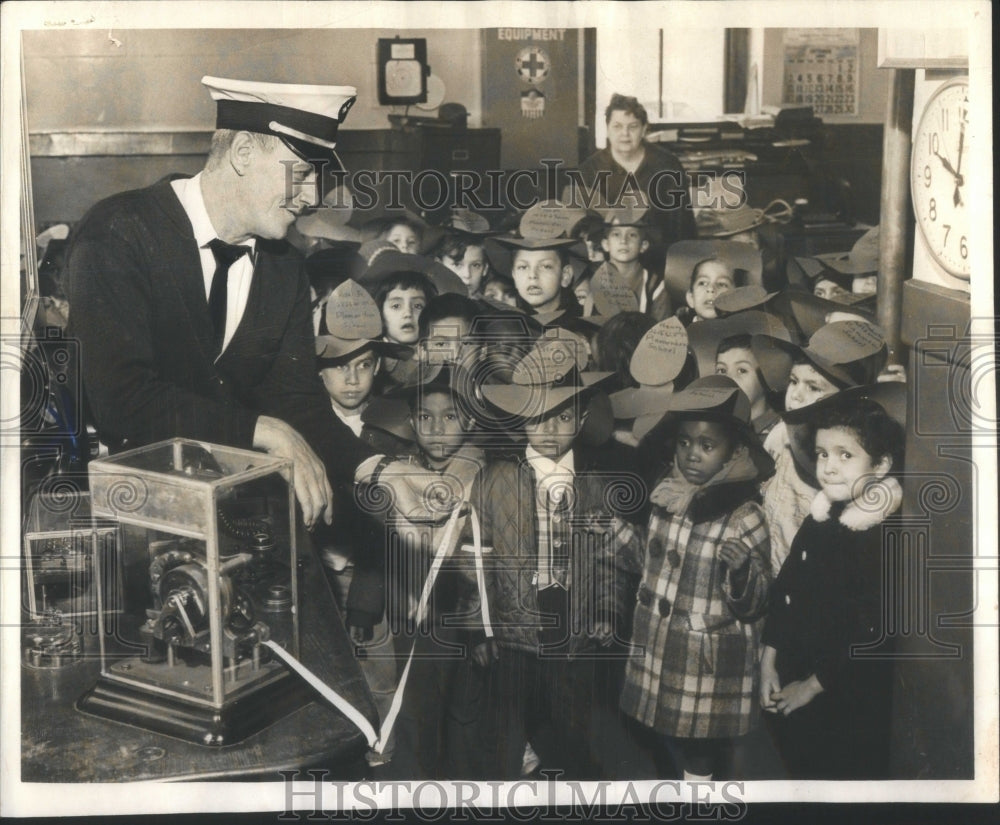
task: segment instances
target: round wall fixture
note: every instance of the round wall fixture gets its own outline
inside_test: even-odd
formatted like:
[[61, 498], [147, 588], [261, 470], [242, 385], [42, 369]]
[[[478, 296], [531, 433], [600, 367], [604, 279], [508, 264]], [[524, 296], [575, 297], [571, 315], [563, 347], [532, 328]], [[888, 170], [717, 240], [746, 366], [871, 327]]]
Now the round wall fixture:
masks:
[[445, 85], [438, 75], [430, 74], [427, 79], [427, 100], [422, 103], [416, 103], [415, 106], [421, 110], [430, 111], [435, 109], [441, 104], [444, 99], [446, 92]]

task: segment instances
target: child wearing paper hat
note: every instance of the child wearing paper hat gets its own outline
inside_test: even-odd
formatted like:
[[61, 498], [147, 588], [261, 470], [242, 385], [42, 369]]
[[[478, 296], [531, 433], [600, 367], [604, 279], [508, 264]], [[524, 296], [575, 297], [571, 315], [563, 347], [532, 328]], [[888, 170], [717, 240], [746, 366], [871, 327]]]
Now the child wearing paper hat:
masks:
[[[579, 435], [591, 415], [586, 404], [609, 374], [580, 373], [572, 353], [560, 352], [561, 343], [542, 342], [515, 368], [512, 384], [483, 386], [485, 398], [524, 426], [528, 444], [516, 458], [491, 460], [477, 481], [471, 502], [482, 522], [482, 542], [492, 548], [492, 563], [484, 570], [492, 634], [473, 649], [474, 660], [494, 671], [495, 685], [484, 744], [491, 778], [514, 779], [520, 775], [525, 744], [530, 739], [544, 765], [558, 766], [568, 778], [585, 778], [599, 772], [600, 755], [591, 735], [589, 710], [594, 703], [596, 651], [610, 642], [618, 598], [608, 566], [611, 562], [609, 538], [589, 531], [586, 517], [607, 511], [606, 474], [599, 473], [595, 455], [580, 444]], [[546, 613], [555, 618], [554, 624], [541, 619]]]
[[772, 390], [785, 392], [785, 420], [773, 428], [763, 445], [776, 462], [776, 474], [764, 487], [763, 507], [771, 530], [772, 566], [777, 573], [787, 557], [792, 540], [806, 516], [819, 487], [815, 477], [815, 460], [807, 443], [803, 428], [787, 422], [789, 415], [849, 387], [873, 384], [885, 363], [888, 350], [880, 330], [864, 321], [838, 321], [826, 325], [813, 334], [804, 348], [766, 335], [753, 335], [750, 345], [758, 360], [764, 380]]
[[602, 210], [601, 214], [604, 220], [604, 235], [601, 244], [608, 260], [598, 268], [593, 277], [592, 291], [604, 279], [619, 283], [628, 288], [635, 297], [635, 310], [649, 314], [657, 321], [669, 316], [674, 311], [661, 274], [651, 273], [643, 266], [643, 256], [650, 247], [650, 231], [647, 220], [649, 208], [630, 206], [617, 206]]
[[734, 739], [753, 730], [759, 721], [758, 688], [759, 634], [771, 580], [769, 535], [757, 487], [774, 469], [751, 429], [749, 399], [728, 376], [710, 376], [698, 379], [673, 396], [664, 422], [676, 443], [673, 466], [650, 493], [652, 512], [644, 531], [619, 522], [617, 536], [624, 551], [638, 552], [643, 572], [635, 610], [632, 643], [638, 654], [628, 662], [621, 700], [621, 710], [657, 733], [688, 780], [711, 780], [724, 763]]
[[489, 275], [489, 262], [486, 255], [485, 242], [492, 232], [489, 222], [480, 214], [466, 210], [457, 210], [450, 215], [440, 238], [431, 251], [437, 260], [456, 273], [466, 286], [470, 297], [477, 298], [482, 297], [483, 280]]
[[[790, 554], [772, 589], [769, 613], [764, 627], [760, 701], [768, 715], [782, 759], [793, 779], [853, 780], [888, 779], [892, 692], [891, 649], [883, 618], [894, 613], [888, 604], [883, 561], [885, 535], [902, 503], [902, 489], [896, 477], [902, 470], [906, 400], [906, 388], [896, 382], [849, 389], [795, 412], [790, 419], [806, 421], [815, 447], [819, 488], [808, 515], [794, 539]], [[860, 647], [878, 655], [852, 655]]]
[[535, 205], [522, 216], [518, 231], [497, 236], [487, 241], [487, 251], [492, 267], [513, 280], [519, 296], [519, 307], [530, 314], [564, 311], [568, 315], [580, 316], [581, 308], [569, 287], [573, 279], [573, 269], [569, 254], [570, 248], [579, 245], [582, 259], [582, 244], [570, 235], [573, 226], [586, 214], [579, 210], [574, 210], [557, 202], [546, 202]]
[[[443, 525], [409, 521], [403, 514], [390, 510], [384, 537], [387, 578], [382, 582], [387, 591], [389, 622], [396, 639], [396, 647], [404, 656], [415, 648], [395, 725], [393, 761], [380, 772], [387, 779], [421, 776], [445, 776], [443, 733], [450, 710], [464, 717], [480, 713], [477, 697], [483, 690], [452, 689], [454, 680], [474, 680], [482, 674], [449, 655], [467, 642], [466, 631], [447, 620], [466, 615], [478, 601], [476, 580], [459, 551], [443, 559], [422, 618], [417, 611], [434, 558], [448, 529]], [[372, 401], [372, 407], [404, 406], [410, 435], [417, 449], [406, 455], [418, 467], [436, 474], [436, 484], [451, 502], [469, 501], [473, 482], [485, 462], [482, 449], [470, 442], [469, 435], [476, 424], [464, 397], [464, 383], [458, 376], [459, 370], [451, 365], [421, 363], [416, 382]], [[462, 536], [470, 533], [467, 515], [453, 526]]]
[[[350, 496], [337, 496], [334, 527], [319, 526], [313, 535], [355, 648], [364, 651], [366, 655], [359, 655], [359, 662], [382, 719], [388, 712], [396, 682], [394, 647], [385, 614], [385, 568], [383, 556], [384, 528]], [[388, 442], [364, 429], [363, 419], [383, 356], [400, 355], [402, 347], [381, 340], [381, 319], [375, 302], [363, 288], [352, 280], [345, 280], [320, 305], [321, 327], [316, 338], [316, 358], [317, 368], [334, 412], [358, 439], [384, 452]], [[390, 759], [393, 750], [390, 746], [383, 752], [382, 759]]]

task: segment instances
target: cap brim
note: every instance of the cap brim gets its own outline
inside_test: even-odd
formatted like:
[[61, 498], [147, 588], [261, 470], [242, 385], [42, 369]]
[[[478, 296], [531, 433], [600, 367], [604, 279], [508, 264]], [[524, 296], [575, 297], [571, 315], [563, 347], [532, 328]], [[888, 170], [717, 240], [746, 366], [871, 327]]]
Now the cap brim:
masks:
[[358, 280], [365, 288], [372, 292], [376, 291], [380, 283], [386, 278], [397, 272], [413, 271], [422, 273], [428, 278], [437, 290], [438, 294], [452, 293], [468, 296], [468, 288], [455, 273], [439, 262], [424, 256], [408, 254], [391, 248], [378, 253]]
[[870, 305], [876, 300], [874, 295], [851, 296], [851, 301], [844, 301], [825, 299], [807, 292], [789, 291], [787, 297], [792, 318], [800, 329], [804, 338], [808, 339], [819, 329], [826, 324], [831, 313], [845, 313], [854, 315], [873, 324], [878, 323]]
[[412, 442], [416, 441], [416, 435], [412, 428], [409, 405], [406, 400], [385, 395], [373, 397], [362, 413], [362, 420], [365, 425], [382, 430], [406, 441]]
[[[527, 250], [561, 249], [580, 244], [585, 251], [585, 245], [573, 238], [548, 239], [523, 238], [510, 235], [498, 235], [485, 239], [485, 250], [491, 266], [494, 270], [503, 275], [511, 277], [513, 258], [518, 249]], [[575, 258], [581, 257], [578, 253], [574, 256], [571, 249], [571, 259], [568, 265], [573, 266]], [[587, 258], [584, 250], [582, 257]]]
[[782, 414], [783, 420], [790, 424], [810, 423], [815, 420], [816, 415], [836, 405], [843, 404], [851, 405], [863, 400], [875, 402], [892, 418], [902, 426], [906, 427], [907, 390], [906, 383], [892, 381], [847, 388], [806, 406]]
[[762, 280], [762, 261], [761, 252], [748, 244], [720, 239], [679, 240], [670, 246], [667, 252], [664, 274], [664, 282], [675, 306], [684, 306], [686, 302], [685, 297], [689, 289], [691, 276], [694, 265], [700, 261], [712, 257], [717, 257], [726, 262], [733, 268], [746, 271], [746, 284], [760, 284]]
[[578, 374], [581, 382], [566, 386], [554, 386], [546, 384], [486, 384], [481, 387], [483, 396], [489, 403], [508, 414], [524, 420], [534, 420], [560, 408], [578, 396], [586, 396], [598, 390], [601, 384], [615, 374], [608, 372], [583, 372]]
[[342, 362], [342, 360], [366, 349], [370, 349], [380, 357], [390, 357], [402, 360], [410, 360], [414, 353], [412, 347], [378, 339], [344, 339], [329, 335], [320, 335], [316, 337], [317, 362], [320, 369], [324, 366], [333, 366]]
[[755, 284], [735, 288], [720, 295], [714, 300], [714, 307], [717, 313], [728, 315], [753, 309], [763, 309], [779, 292], [767, 292], [762, 285]]
[[878, 259], [865, 261], [860, 260], [856, 257], [852, 257], [850, 253], [822, 253], [814, 257], [828, 268], [833, 269], [842, 274], [856, 276], [871, 274], [878, 271]]
[[784, 392], [788, 384], [791, 368], [795, 359], [802, 353], [802, 348], [796, 344], [767, 334], [756, 334], [751, 336], [751, 349], [757, 362], [766, 387], [773, 392]]
[[697, 361], [699, 375], [704, 376], [715, 373], [718, 346], [724, 339], [739, 335], [763, 335], [791, 342], [791, 336], [784, 324], [775, 316], [759, 310], [747, 310], [723, 318], [707, 319], [691, 324], [687, 329], [689, 345]]

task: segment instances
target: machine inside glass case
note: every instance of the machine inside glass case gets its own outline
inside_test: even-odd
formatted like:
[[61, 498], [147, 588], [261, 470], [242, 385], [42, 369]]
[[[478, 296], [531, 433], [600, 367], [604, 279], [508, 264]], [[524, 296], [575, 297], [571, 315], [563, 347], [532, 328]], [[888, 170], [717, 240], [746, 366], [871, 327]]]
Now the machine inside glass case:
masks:
[[77, 702], [80, 710], [208, 745], [228, 745], [256, 732], [309, 700], [308, 689], [263, 643], [272, 640], [297, 658], [299, 645], [294, 496], [290, 483], [290, 462], [251, 451], [174, 439], [90, 462], [89, 471], [93, 515], [116, 520], [122, 527], [127, 586], [120, 611], [98, 617], [115, 625], [103, 628], [100, 637], [101, 674], [97, 684]]

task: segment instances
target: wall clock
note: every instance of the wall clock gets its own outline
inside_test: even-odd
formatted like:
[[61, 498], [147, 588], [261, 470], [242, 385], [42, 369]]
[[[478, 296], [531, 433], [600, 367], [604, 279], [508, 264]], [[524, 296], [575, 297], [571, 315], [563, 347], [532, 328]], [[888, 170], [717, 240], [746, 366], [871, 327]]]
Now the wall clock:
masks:
[[948, 81], [935, 90], [925, 106], [912, 139], [910, 190], [917, 225], [932, 259], [950, 275], [968, 281], [970, 277], [969, 249], [973, 240], [969, 237], [970, 217], [967, 181], [971, 171], [968, 165], [969, 150], [967, 133], [969, 114], [968, 77], [960, 77]]

